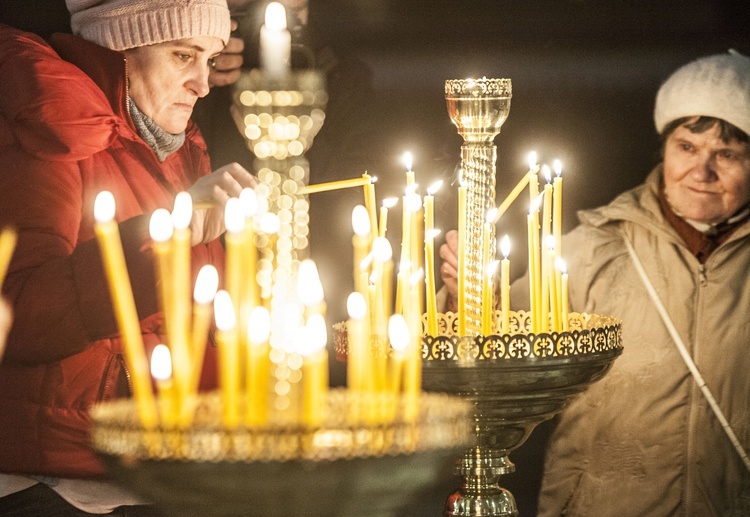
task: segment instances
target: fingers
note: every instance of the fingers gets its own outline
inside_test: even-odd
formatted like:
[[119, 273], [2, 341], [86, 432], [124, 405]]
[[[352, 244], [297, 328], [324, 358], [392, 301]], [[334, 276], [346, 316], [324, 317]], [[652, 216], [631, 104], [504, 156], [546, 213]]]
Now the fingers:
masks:
[[221, 54], [214, 58], [213, 62], [213, 66], [209, 73], [209, 84], [212, 86], [225, 86], [234, 83], [239, 79], [243, 62], [242, 52], [244, 48], [244, 41], [240, 38], [231, 37]]
[[224, 166], [198, 180], [189, 190], [195, 206], [203, 208], [207, 206], [224, 206], [230, 197], [238, 197], [244, 188], [254, 188], [257, 184], [256, 178], [242, 166], [236, 162]]

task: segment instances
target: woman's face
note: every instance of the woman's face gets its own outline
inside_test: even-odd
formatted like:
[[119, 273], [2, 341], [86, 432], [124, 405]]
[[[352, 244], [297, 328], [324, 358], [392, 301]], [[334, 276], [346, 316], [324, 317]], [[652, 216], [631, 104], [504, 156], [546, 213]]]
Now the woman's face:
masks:
[[141, 111], [167, 132], [177, 134], [185, 130], [197, 99], [204, 96], [209, 92], [208, 77], [210, 60], [218, 55], [224, 46], [220, 38], [209, 36], [202, 36], [140, 47], [124, 51], [127, 61], [129, 95]]
[[699, 222], [712, 224], [721, 222], [729, 218], [750, 201], [750, 144], [733, 140], [727, 143], [722, 141], [718, 124], [703, 133], [693, 133], [685, 126], [696, 119], [692, 119], [674, 130], [666, 140], [664, 150], [664, 173], [665, 191], [667, 198], [674, 209], [685, 217]]

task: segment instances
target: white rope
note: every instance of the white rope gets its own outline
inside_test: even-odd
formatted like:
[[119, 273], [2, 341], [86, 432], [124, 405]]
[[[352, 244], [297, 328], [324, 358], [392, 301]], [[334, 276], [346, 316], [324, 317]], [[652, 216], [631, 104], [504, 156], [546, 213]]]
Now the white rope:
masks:
[[627, 237], [623, 236], [632, 260], [663, 321], [676, 345], [684, 361], [725, 432], [746, 467], [750, 472], [750, 459], [734, 432], [699, 371], [688, 351], [643, 267], [632, 245]]

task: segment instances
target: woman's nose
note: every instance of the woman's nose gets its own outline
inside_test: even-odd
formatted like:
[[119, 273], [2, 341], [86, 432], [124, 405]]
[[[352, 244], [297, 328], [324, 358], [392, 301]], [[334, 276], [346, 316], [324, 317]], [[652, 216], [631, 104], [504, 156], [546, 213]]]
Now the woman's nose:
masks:
[[210, 92], [210, 87], [208, 82], [209, 72], [209, 67], [207, 63], [205, 64], [200, 64], [195, 66], [192, 76], [187, 80], [186, 86], [190, 89], [200, 98], [204, 97]]

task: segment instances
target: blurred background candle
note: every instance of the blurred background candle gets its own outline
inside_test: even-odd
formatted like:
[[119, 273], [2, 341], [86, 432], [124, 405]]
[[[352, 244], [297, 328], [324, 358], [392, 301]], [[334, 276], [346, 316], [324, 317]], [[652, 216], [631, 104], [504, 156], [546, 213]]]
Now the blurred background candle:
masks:
[[286, 10], [280, 2], [272, 2], [266, 7], [265, 16], [265, 22], [260, 31], [260, 66], [271, 78], [276, 79], [282, 78], [289, 73], [290, 67], [291, 43], [291, 35], [287, 28]]
[[303, 423], [312, 427], [318, 426], [322, 423], [325, 414], [328, 385], [328, 357], [326, 349], [327, 337], [326, 323], [322, 315], [314, 314], [306, 321], [306, 341], [300, 349], [303, 360], [302, 372], [303, 414]]
[[510, 264], [509, 260], [510, 246], [510, 240], [508, 235], [504, 235], [500, 243], [500, 250], [503, 257], [501, 264], [501, 333], [506, 335], [509, 331], [510, 301]]
[[405, 353], [410, 343], [410, 334], [409, 327], [403, 315], [399, 314], [394, 314], [389, 318], [388, 325], [388, 333], [390, 344], [393, 350], [390, 356], [388, 375], [389, 379], [388, 386], [393, 393], [398, 394], [402, 387], [403, 365], [405, 358]]
[[365, 207], [361, 205], [356, 205], [352, 212], [352, 226], [354, 234], [352, 240], [354, 251], [354, 278], [356, 291], [366, 295], [369, 279], [368, 268], [362, 269], [363, 263], [368, 255], [371, 243], [370, 238], [371, 231], [369, 215]]
[[236, 428], [239, 422], [239, 350], [236, 315], [229, 293], [224, 290], [219, 290], [214, 299], [214, 313], [217, 330], [216, 337], [219, 351], [219, 373], [222, 407], [222, 417], [225, 426], [230, 429]]
[[248, 425], [262, 425], [268, 421], [268, 407], [270, 372], [270, 348], [269, 341], [271, 329], [271, 319], [268, 309], [262, 306], [256, 306], [250, 311], [247, 321], [247, 328], [248, 346], [246, 358], [246, 411], [245, 420]]
[[188, 352], [191, 314], [192, 296], [191, 261], [191, 233], [189, 227], [192, 216], [192, 197], [186, 192], [181, 192], [176, 195], [172, 215], [173, 234], [172, 239], [172, 269], [171, 273], [173, 290], [173, 302], [174, 317], [169, 320], [173, 322], [172, 336], [169, 345], [172, 355], [173, 377], [179, 399], [188, 389], [189, 377]]
[[563, 187], [561, 174], [562, 172], [562, 166], [561, 161], [556, 159], [553, 163], [553, 168], [555, 172], [555, 177], [553, 181], [553, 234], [555, 238], [555, 249], [558, 257], [562, 257], [562, 189]]
[[162, 425], [167, 426], [172, 426], [176, 420], [176, 413], [179, 409], [174, 398], [174, 386], [172, 380], [172, 364], [170, 351], [166, 345], [162, 344], [158, 344], [154, 349], [152, 353], [150, 366], [151, 374], [155, 381], [159, 392], [159, 408]]
[[383, 199], [381, 208], [380, 212], [379, 235], [381, 237], [386, 237], [387, 224], [388, 218], [388, 210], [398, 203], [398, 198], [393, 198], [389, 198]]
[[211, 324], [211, 319], [213, 312], [213, 301], [218, 288], [219, 279], [218, 272], [213, 265], [208, 264], [203, 266], [198, 273], [194, 290], [193, 319], [193, 326], [191, 335], [192, 349], [192, 368], [189, 395], [195, 395], [199, 386], [207, 342]]

